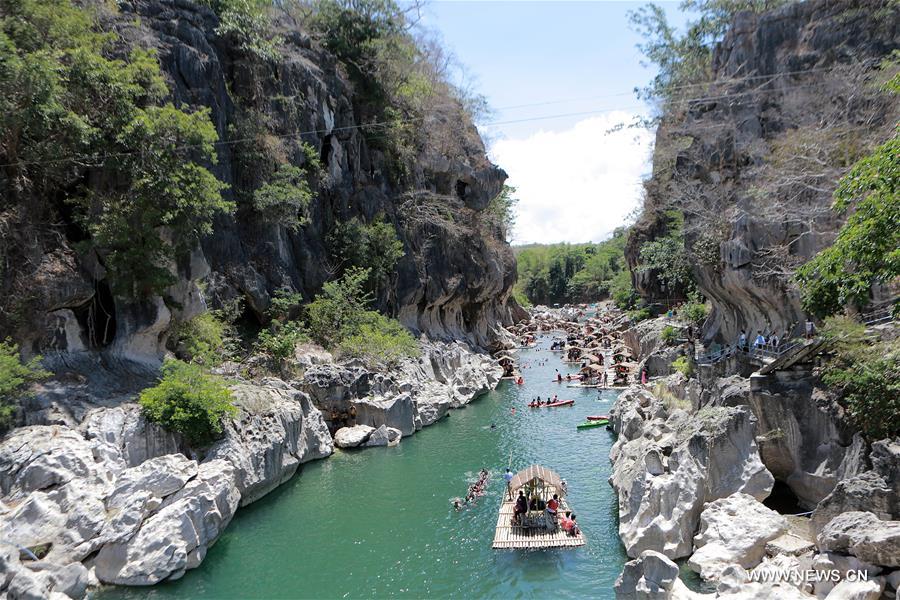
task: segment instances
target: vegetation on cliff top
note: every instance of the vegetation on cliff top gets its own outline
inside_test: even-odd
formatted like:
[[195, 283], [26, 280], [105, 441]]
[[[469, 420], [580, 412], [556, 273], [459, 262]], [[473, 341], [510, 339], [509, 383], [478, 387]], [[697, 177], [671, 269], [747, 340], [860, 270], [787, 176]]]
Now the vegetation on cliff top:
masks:
[[597, 244], [577, 244], [529, 245], [516, 248], [518, 279], [515, 290], [526, 297], [531, 304], [546, 304], [580, 302], [591, 302], [611, 297], [624, 300], [632, 295], [630, 276], [624, 260], [625, 229], [621, 228], [615, 231], [610, 239]]

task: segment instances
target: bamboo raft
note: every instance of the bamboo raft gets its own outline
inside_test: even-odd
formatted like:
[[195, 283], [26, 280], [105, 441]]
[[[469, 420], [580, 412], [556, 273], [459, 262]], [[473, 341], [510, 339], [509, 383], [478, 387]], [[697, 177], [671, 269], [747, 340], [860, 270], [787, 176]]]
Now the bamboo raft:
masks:
[[586, 542], [583, 531], [572, 537], [558, 526], [548, 530], [544, 525], [543, 509], [531, 512], [524, 519], [524, 525], [513, 525], [512, 520], [514, 513], [515, 499], [520, 489], [527, 490], [526, 496], [532, 496], [550, 499], [554, 493], [560, 496], [559, 515], [571, 510], [566, 500], [557, 474], [543, 467], [534, 465], [516, 474], [511, 484], [513, 499], [505, 492], [500, 506], [492, 549], [515, 549], [571, 547], [583, 546]]

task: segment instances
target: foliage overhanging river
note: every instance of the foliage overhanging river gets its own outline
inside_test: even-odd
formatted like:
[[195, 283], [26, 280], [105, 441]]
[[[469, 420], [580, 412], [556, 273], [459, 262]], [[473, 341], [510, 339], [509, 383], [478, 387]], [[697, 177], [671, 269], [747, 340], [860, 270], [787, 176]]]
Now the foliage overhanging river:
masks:
[[[331, 458], [305, 465], [300, 474], [265, 498], [239, 511], [199, 568], [187, 572], [181, 580], [147, 588], [114, 588], [103, 591], [101, 598], [237, 598], [498, 597], [575, 597], [614, 598], [612, 586], [626, 559], [617, 535], [616, 495], [607, 482], [610, 471], [608, 452], [614, 437], [604, 428], [575, 431], [586, 415], [608, 413], [618, 392], [571, 388], [551, 382], [557, 368], [566, 373], [559, 354], [546, 351], [550, 337], [541, 338], [538, 349], [519, 351], [525, 385], [505, 382], [464, 409], [450, 412], [450, 417], [403, 440], [399, 446], [337, 453]], [[501, 474], [512, 456], [513, 470], [538, 462], [556, 470], [569, 482], [569, 500], [588, 539], [585, 548], [536, 551], [494, 551], [491, 546], [503, 482]], [[449, 499], [462, 496], [482, 466], [492, 471], [487, 493], [472, 508], [456, 513]], [[531, 396], [575, 398], [574, 407], [529, 410], [526, 405]]]

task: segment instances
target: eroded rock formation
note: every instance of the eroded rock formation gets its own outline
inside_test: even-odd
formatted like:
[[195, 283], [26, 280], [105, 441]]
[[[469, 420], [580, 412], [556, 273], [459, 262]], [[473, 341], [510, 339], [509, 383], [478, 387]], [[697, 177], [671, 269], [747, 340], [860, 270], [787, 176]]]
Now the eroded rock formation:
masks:
[[761, 500], [770, 494], [774, 479], [760, 461], [754, 437], [754, 419], [749, 410], [742, 408], [711, 408], [692, 414], [682, 408], [670, 407], [645, 390], [635, 387], [622, 393], [610, 413], [612, 427], [619, 437], [609, 454], [614, 468], [609, 482], [617, 490], [619, 501], [619, 534], [629, 556], [637, 557], [645, 550], [652, 550], [673, 558], [688, 556], [693, 552], [693, 540], [704, 504], [740, 492]]

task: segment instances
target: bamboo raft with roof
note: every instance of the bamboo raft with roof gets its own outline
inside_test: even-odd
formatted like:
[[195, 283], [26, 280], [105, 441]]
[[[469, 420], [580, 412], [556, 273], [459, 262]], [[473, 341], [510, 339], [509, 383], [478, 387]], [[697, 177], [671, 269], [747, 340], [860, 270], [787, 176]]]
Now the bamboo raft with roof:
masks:
[[[515, 474], [510, 483], [513, 498], [504, 490], [499, 512], [492, 549], [515, 549], [571, 547], [583, 546], [586, 542], [583, 531], [573, 536], [557, 525], [548, 527], [545, 506], [554, 494], [558, 494], [560, 505], [557, 514], [564, 514], [571, 510], [565, 497], [565, 488], [559, 475], [553, 471], [539, 465], [532, 465]], [[520, 524], [513, 524], [515, 500], [520, 490], [524, 492], [529, 504], [529, 511], [522, 519]]]

